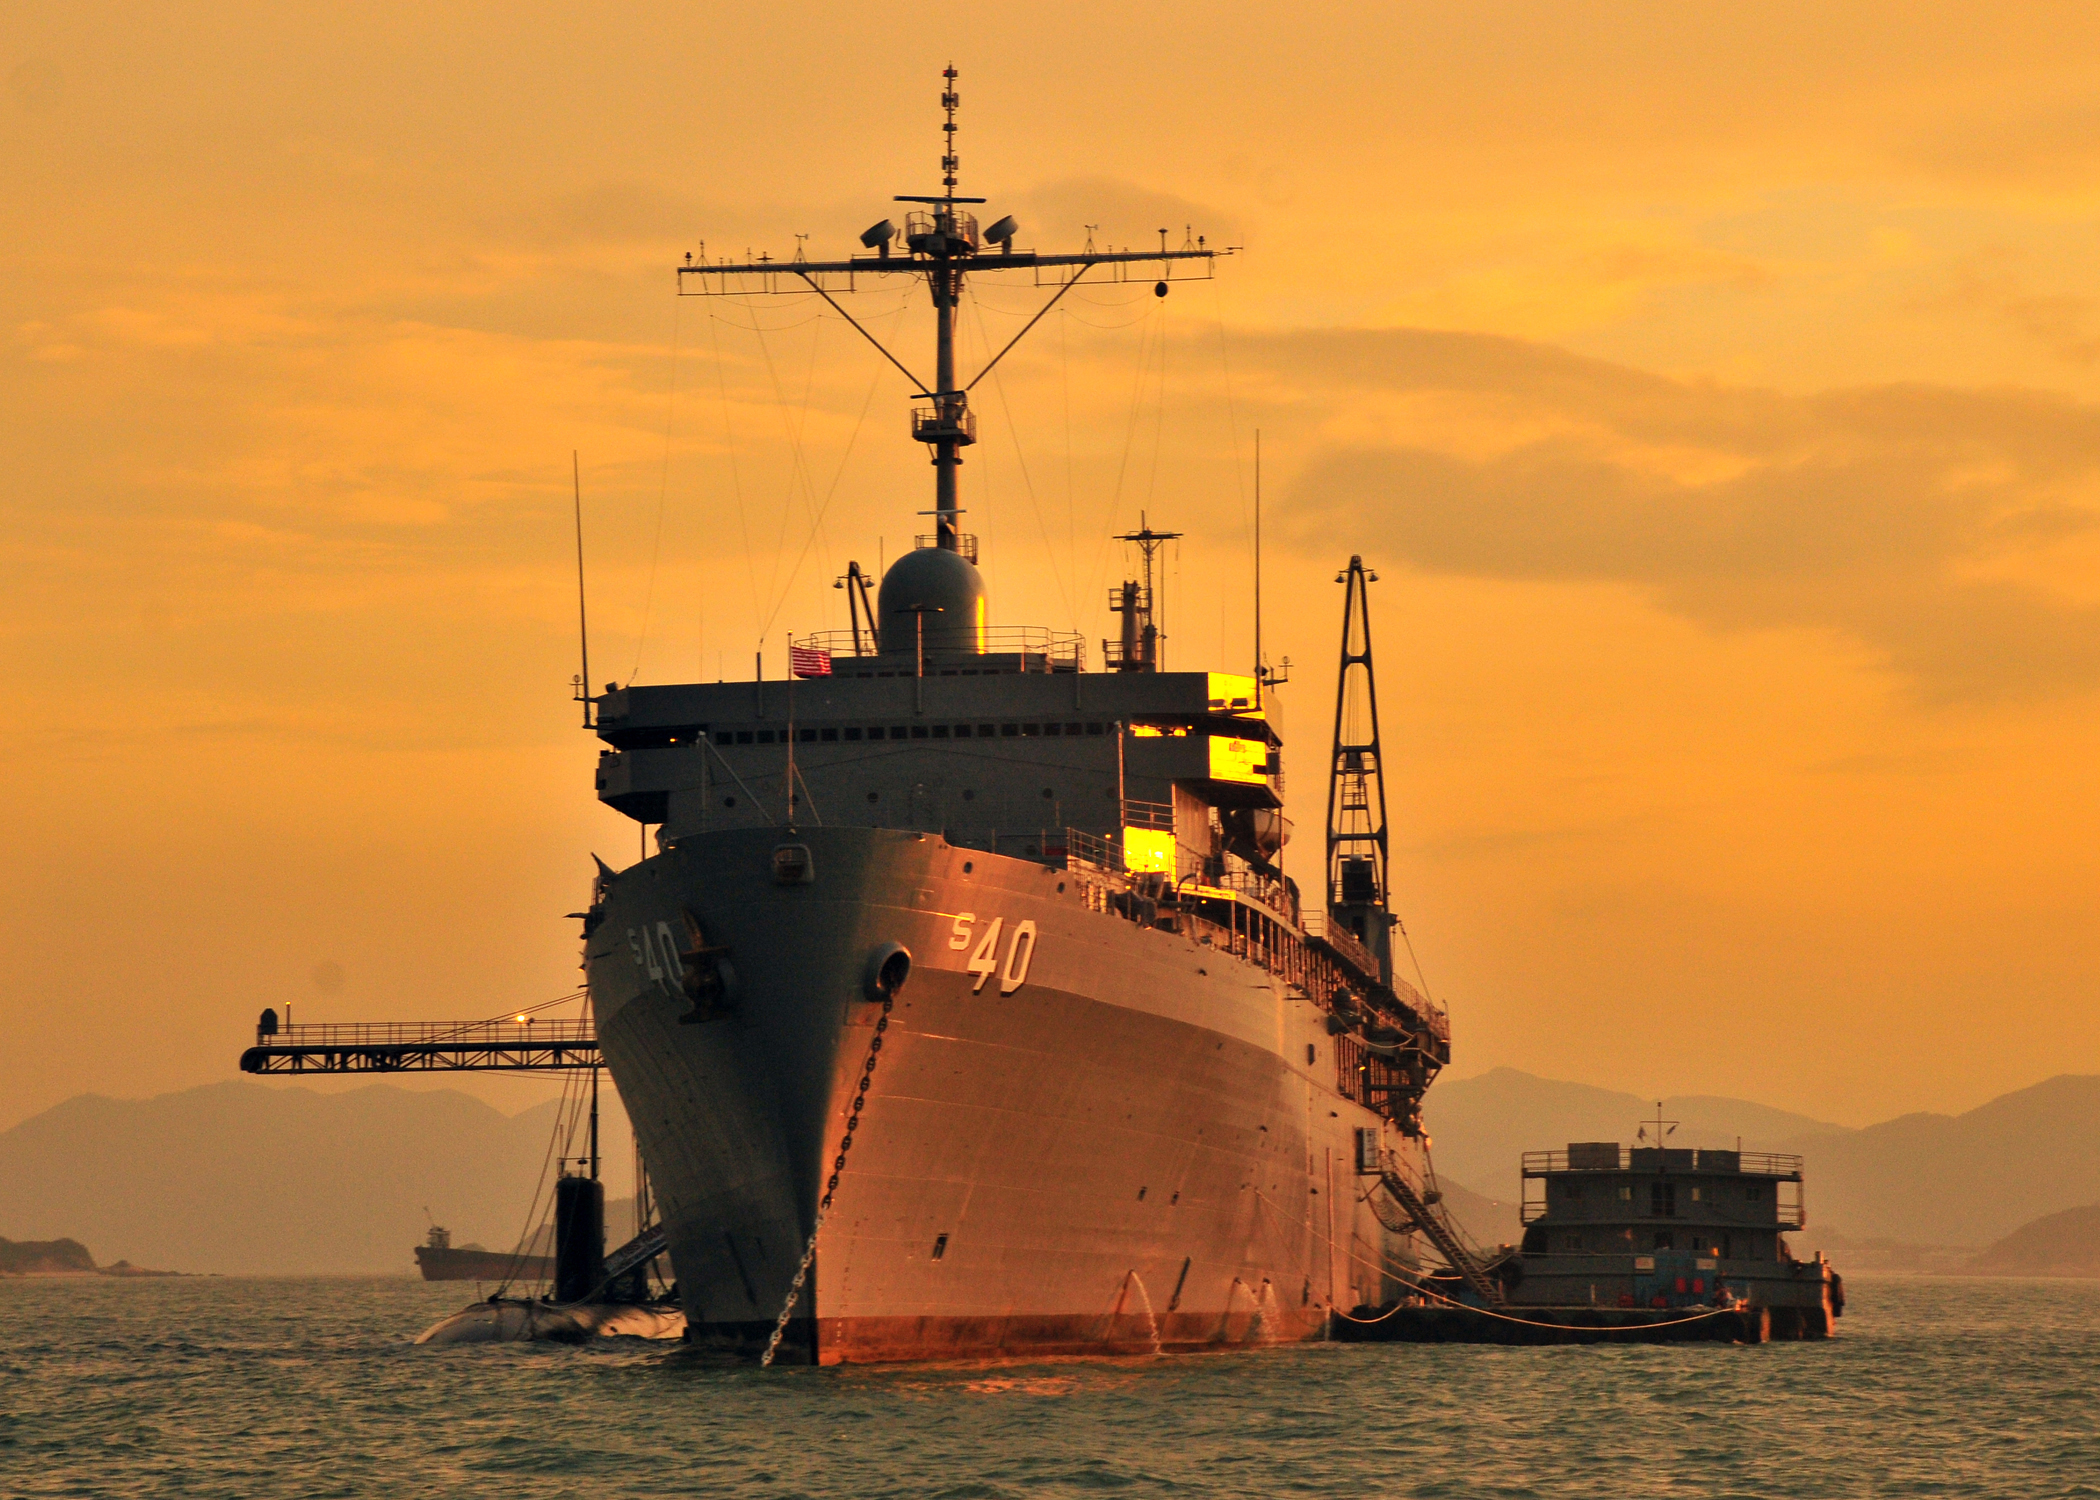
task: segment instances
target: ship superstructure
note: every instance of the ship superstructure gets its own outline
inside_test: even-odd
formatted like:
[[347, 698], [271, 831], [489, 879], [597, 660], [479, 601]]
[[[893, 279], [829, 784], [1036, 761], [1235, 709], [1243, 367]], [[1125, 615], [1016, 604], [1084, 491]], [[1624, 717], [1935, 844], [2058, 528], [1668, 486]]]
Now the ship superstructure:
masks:
[[[1376, 749], [1338, 712], [1335, 766], [1349, 778], [1321, 890], [1309, 897], [1282, 873], [1284, 728], [1272, 675], [1170, 670], [1151, 557], [1163, 531], [1129, 533], [1138, 575], [1115, 593], [1120, 633], [1091, 672], [1078, 636], [995, 624], [960, 502], [960, 467], [977, 430], [955, 357], [953, 311], [966, 274], [1032, 274], [1050, 306], [1087, 275], [1170, 282], [1210, 273], [1217, 251], [1194, 239], [1177, 249], [1042, 254], [1018, 249], [1010, 217], [981, 232], [958, 185], [954, 69], [944, 75], [943, 191], [861, 236], [867, 253], [836, 262], [692, 259], [677, 269], [684, 294], [799, 290], [836, 307], [859, 282], [905, 275], [925, 281], [937, 312], [934, 378], [913, 381], [911, 429], [935, 468], [934, 529], [886, 570], [865, 624], [861, 570], [847, 575], [852, 630], [797, 640], [782, 680], [613, 687], [589, 701], [602, 801], [657, 831], [659, 854], [600, 878], [585, 924], [586, 966], [601, 1041], [647, 1161], [693, 1337], [783, 1348], [821, 1362], [1302, 1338], [1324, 1327], [1330, 1309], [1386, 1301], [1417, 1254], [1413, 1229], [1391, 1230], [1359, 1189], [1359, 1170], [1422, 1177], [1418, 1102], [1450, 1050], [1444, 1014], [1393, 972], [1390, 937]], [[1350, 562], [1344, 648], [1369, 668], [1364, 568]]]

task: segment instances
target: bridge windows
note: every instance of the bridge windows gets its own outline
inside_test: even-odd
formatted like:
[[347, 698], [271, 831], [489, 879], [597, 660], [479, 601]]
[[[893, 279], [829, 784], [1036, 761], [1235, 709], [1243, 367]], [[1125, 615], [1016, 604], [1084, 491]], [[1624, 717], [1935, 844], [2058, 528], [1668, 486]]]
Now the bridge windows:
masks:
[[1650, 1217], [1674, 1217], [1676, 1206], [1676, 1183], [1659, 1179], [1650, 1183]]

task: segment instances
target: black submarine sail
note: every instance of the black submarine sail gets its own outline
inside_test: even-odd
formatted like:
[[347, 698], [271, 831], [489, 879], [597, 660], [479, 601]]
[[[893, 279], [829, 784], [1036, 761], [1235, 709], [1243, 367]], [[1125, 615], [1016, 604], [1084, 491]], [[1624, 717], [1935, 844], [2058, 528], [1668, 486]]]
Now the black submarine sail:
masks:
[[[855, 628], [795, 639], [793, 696], [764, 681], [614, 687], [594, 700], [600, 799], [659, 833], [660, 853], [600, 878], [585, 924], [585, 961], [602, 1047], [648, 1163], [692, 1339], [820, 1363], [1192, 1347], [1318, 1337], [1333, 1312], [1395, 1296], [1418, 1252], [1415, 1231], [1382, 1222], [1359, 1177], [1428, 1178], [1417, 1104], [1450, 1050], [1444, 1013], [1395, 974], [1353, 875], [1308, 909], [1282, 871], [1284, 729], [1270, 674], [1168, 670], [1149, 551], [1172, 534], [1139, 527], [1140, 575], [1118, 595], [1121, 632], [1092, 672], [1079, 635], [995, 624], [959, 493], [964, 451], [978, 439], [970, 390], [1081, 281], [1171, 284], [1210, 275], [1222, 254], [1197, 237], [1174, 249], [1037, 253], [1010, 216], [982, 229], [959, 185], [956, 71], [942, 74], [942, 193], [899, 196], [904, 223], [877, 222], [845, 260], [689, 258], [676, 269], [681, 295], [815, 295], [846, 319], [910, 382], [910, 429], [934, 467], [934, 529], [883, 573], [866, 629], [858, 567], [846, 578]], [[1032, 319], [974, 375], [958, 371], [954, 312], [967, 276], [1027, 275], [1048, 294]], [[936, 313], [934, 363], [924, 378], [847, 310], [851, 292], [901, 276], [924, 282]]]

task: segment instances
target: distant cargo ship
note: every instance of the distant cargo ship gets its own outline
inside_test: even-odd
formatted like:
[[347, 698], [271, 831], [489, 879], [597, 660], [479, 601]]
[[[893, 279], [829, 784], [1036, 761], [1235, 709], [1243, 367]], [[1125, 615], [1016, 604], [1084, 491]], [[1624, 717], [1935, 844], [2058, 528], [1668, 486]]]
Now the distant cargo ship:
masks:
[[551, 1256], [526, 1255], [488, 1250], [477, 1246], [453, 1248], [449, 1229], [432, 1226], [425, 1243], [413, 1249], [423, 1280], [505, 1282], [551, 1280], [555, 1261]]

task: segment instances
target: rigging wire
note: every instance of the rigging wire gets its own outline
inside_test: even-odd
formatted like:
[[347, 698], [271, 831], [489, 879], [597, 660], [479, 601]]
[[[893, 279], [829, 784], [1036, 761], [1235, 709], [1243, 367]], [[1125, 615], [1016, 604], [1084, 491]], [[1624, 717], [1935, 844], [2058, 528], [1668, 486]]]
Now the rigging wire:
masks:
[[654, 539], [641, 624], [638, 634], [634, 664], [627, 679], [631, 683], [637, 680], [653, 609], [653, 596], [661, 557], [675, 419], [678, 366], [682, 328], [682, 299], [674, 299], [670, 367], [668, 383], [665, 431]]
[[823, 518], [836, 494], [883, 373], [878, 366], [873, 373], [859, 413], [822, 504], [816, 511], [810, 531], [792, 569], [760, 631], [761, 640], [768, 634], [797, 578], [812, 544], [817, 540]]
[[[1072, 432], [1070, 366], [1067, 337], [1068, 327], [1063, 319], [1066, 309], [1060, 308], [1061, 317], [1058, 326], [1063, 411], [1065, 472], [1065, 497], [1067, 532], [1067, 562], [1076, 575], [1078, 567], [1078, 550], [1076, 536], [1076, 508]], [[1075, 610], [1074, 628], [1079, 629], [1079, 621]]]
[[[774, 394], [775, 409], [780, 416], [789, 441], [791, 460], [787, 491], [781, 510], [781, 523], [773, 554], [772, 570], [764, 597], [774, 599], [797, 485], [802, 485], [807, 506], [813, 513], [815, 506], [813, 494], [809, 490], [802, 438], [807, 422], [809, 401], [813, 385], [816, 352], [821, 333], [821, 317], [812, 342], [801, 407], [798, 416], [790, 414], [775, 362], [763, 329], [758, 331], [758, 340]], [[758, 639], [762, 646], [767, 626], [762, 625]], [[778, 611], [775, 603], [768, 620]]]
[[1159, 461], [1163, 444], [1164, 413], [1166, 401], [1168, 338], [1168, 306], [1165, 299], [1159, 299], [1159, 335], [1157, 343], [1158, 375], [1155, 409], [1154, 443], [1146, 491], [1148, 508], [1154, 498]]
[[1149, 345], [1152, 311], [1148, 309], [1141, 321], [1140, 346], [1135, 366], [1126, 431], [1114, 486], [1112, 490], [1106, 526], [1100, 544], [1094, 571], [1097, 595], [1107, 570], [1110, 544], [1115, 533], [1129, 461], [1142, 411], [1144, 374], [1149, 362]]
[[738, 521], [742, 542], [748, 593], [753, 623], [757, 622], [760, 610], [747, 515], [742, 488], [731, 412], [716, 326], [722, 319], [710, 310], [710, 334], [724, 429], [725, 443], [729, 460]]
[[[1237, 421], [1236, 404], [1222, 306], [1223, 294], [1214, 278], [1210, 283], [1221, 370], [1225, 392], [1234, 475], [1243, 523], [1243, 537], [1251, 549], [1254, 544], [1250, 525], [1246, 477]], [[1223, 623], [1221, 619], [1220, 659], [1226, 659]], [[1229, 597], [1229, 590], [1220, 590], [1221, 598]], [[1264, 664], [1257, 660], [1255, 664], [1258, 673]]]
[[[1057, 560], [1056, 550], [1033, 483], [1000, 371], [995, 366], [991, 372], [992, 383], [998, 396], [1018, 465], [1045, 548], [1054, 580], [1064, 601], [1067, 614], [1073, 619], [1074, 629], [1078, 629], [1078, 618], [1072, 595]], [[983, 326], [981, 305], [973, 290], [970, 294], [973, 310], [978, 313], [978, 334], [988, 351], [992, 342]]]
[[[811, 530], [784, 582], [778, 579], [779, 554], [776, 554], [774, 582], [778, 583], [777, 593], [769, 582], [768, 597], [772, 600], [759, 629], [759, 639], [763, 640], [770, 632], [793, 587], [812, 545], [821, 541], [827, 554], [830, 544], [824, 538], [823, 523], [840, 484], [885, 370], [877, 364], [857, 417], [821, 505], [816, 502], [799, 442], [796, 451], [796, 462], [806, 489], [806, 506], [811, 512]], [[898, 306], [881, 316], [892, 322], [908, 310], [908, 300], [900, 299]], [[784, 507], [780, 552], [784, 552], [788, 519]], [[804, 421], [806, 425], [809, 391], [806, 387], [804, 398]], [[813, 374], [816, 348], [813, 340], [811, 362]]]

